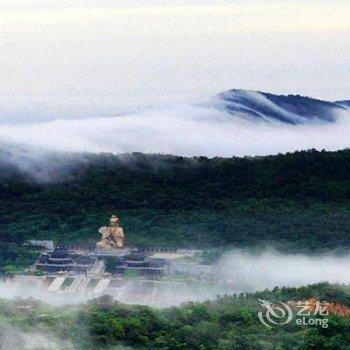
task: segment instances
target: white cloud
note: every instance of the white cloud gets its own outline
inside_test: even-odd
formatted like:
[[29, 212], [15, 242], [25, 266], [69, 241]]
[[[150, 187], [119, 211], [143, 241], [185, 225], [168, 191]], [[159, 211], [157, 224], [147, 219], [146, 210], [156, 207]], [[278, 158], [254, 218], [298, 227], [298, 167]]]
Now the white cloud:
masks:
[[168, 107], [147, 109], [110, 118], [92, 118], [73, 120], [57, 120], [40, 123], [5, 125], [0, 126], [0, 140], [6, 144], [17, 144], [29, 147], [37, 147], [50, 151], [79, 152], [111, 152], [116, 153], [127, 152], [166, 153], [189, 156], [197, 155], [218, 156], [266, 155], [311, 148], [333, 150], [349, 147], [350, 122], [349, 113], [345, 112], [339, 115], [338, 120], [334, 123], [325, 123], [303, 124], [294, 126], [275, 122], [255, 122], [232, 116], [208, 105], [176, 104]]
[[299, 287], [305, 285], [327, 281], [331, 283], [348, 283], [350, 276], [350, 255], [336, 256], [335, 254], [319, 255], [282, 254], [272, 250], [266, 250], [260, 253], [254, 253], [236, 249], [229, 252], [220, 260], [217, 266], [217, 274], [223, 278], [230, 280], [243, 291], [260, 291], [266, 289], [271, 289], [276, 286], [281, 287]]
[[1, 0], [0, 8], [0, 120], [8, 120], [19, 117], [32, 119], [52, 116], [56, 118], [110, 116], [126, 106], [149, 104], [161, 101], [185, 100], [205, 96], [233, 88], [243, 88], [284, 93], [298, 93], [332, 99], [348, 98], [350, 83], [347, 78], [350, 62], [349, 22], [350, 4], [345, 1], [315, 1], [309, 2], [297, 1], [150, 1], [91, 1]]

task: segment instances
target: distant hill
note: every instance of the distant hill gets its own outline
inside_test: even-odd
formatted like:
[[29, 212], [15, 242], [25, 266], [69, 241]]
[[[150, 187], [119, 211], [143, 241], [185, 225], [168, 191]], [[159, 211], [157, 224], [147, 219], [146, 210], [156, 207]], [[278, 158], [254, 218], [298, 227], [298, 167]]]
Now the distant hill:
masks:
[[255, 91], [233, 89], [220, 94], [217, 96], [221, 102], [224, 109], [231, 114], [235, 116], [268, 121], [277, 121], [290, 124], [298, 124], [320, 122], [334, 122], [337, 118], [337, 113], [348, 106], [349, 101], [337, 102], [330, 102], [297, 95], [276, 95], [268, 93]]

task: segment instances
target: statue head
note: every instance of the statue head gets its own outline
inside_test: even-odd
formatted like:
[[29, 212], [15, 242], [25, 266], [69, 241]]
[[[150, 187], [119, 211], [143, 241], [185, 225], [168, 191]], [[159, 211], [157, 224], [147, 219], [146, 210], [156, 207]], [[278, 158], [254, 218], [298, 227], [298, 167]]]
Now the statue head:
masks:
[[118, 227], [120, 223], [119, 224], [119, 219], [116, 215], [112, 215], [110, 219], [109, 223], [111, 227]]

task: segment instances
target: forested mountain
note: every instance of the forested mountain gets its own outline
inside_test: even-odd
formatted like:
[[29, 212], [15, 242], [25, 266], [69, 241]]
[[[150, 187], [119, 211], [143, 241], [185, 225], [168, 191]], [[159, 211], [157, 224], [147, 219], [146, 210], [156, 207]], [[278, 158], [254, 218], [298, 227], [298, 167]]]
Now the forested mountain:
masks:
[[2, 242], [19, 242], [29, 238], [53, 239], [61, 242], [65, 241], [94, 242], [98, 237], [97, 228], [106, 223], [111, 213], [119, 214], [130, 245], [194, 246], [207, 247], [227, 245], [249, 246], [267, 242], [293, 249], [304, 249], [319, 250], [350, 246], [350, 150], [331, 152], [306, 151], [266, 157], [224, 158], [209, 159], [204, 157], [190, 158], [162, 155], [148, 155], [137, 153], [118, 156], [109, 154], [81, 155], [80, 160], [69, 165], [60, 179], [43, 183], [32, 179], [13, 168], [2, 168], [3, 175], [0, 179], [0, 233]]

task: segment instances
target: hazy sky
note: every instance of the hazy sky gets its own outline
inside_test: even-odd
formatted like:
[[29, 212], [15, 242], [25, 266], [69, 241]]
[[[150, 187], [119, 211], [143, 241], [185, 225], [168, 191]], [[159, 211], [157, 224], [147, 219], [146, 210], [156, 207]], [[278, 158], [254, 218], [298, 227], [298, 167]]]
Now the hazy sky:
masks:
[[12, 118], [24, 115], [30, 119], [50, 116], [61, 117], [110, 116], [127, 107], [177, 100], [189, 100], [213, 94], [232, 88], [246, 88], [281, 93], [296, 93], [329, 99], [350, 99], [350, 81], [348, 73], [350, 69], [350, 1], [175, 1], [130, 1], [0, 0], [0, 119]]

